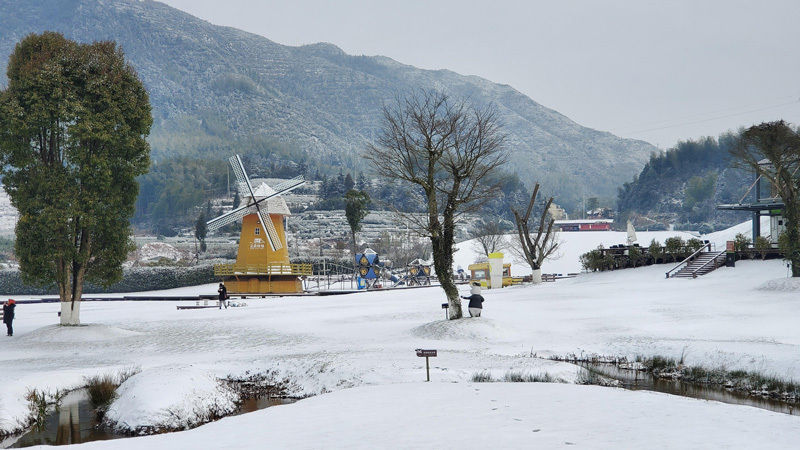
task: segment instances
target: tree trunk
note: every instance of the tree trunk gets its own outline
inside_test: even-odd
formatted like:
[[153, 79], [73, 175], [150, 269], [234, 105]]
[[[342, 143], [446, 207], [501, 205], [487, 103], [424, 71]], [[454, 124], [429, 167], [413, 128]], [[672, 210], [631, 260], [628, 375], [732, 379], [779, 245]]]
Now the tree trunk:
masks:
[[540, 268], [538, 269], [534, 269], [532, 272], [532, 283], [535, 284], [540, 284], [542, 281], [542, 272]]
[[450, 320], [463, 318], [463, 314], [460, 300], [457, 288], [453, 280], [452, 271], [452, 238], [448, 244], [446, 237], [431, 237], [433, 251], [434, 267], [438, 279], [442, 288], [445, 292], [449, 306], [448, 313], [448, 317]]
[[80, 314], [80, 301], [61, 301], [61, 310], [60, 325], [65, 326], [76, 326], [80, 325], [79, 312]]

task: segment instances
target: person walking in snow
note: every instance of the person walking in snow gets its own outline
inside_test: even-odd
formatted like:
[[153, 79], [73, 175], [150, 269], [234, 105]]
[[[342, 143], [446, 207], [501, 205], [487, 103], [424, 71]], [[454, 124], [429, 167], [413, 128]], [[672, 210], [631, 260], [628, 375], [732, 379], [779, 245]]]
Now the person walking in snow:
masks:
[[226, 310], [228, 306], [226, 301], [228, 297], [227, 292], [227, 290], [223, 283], [220, 283], [219, 286], [218, 291], [219, 297], [219, 309], [223, 309], [222, 308], [224, 304]]
[[7, 329], [7, 336], [13, 336], [13, 328], [12, 323], [14, 318], [15, 302], [13, 299], [9, 299], [3, 306], [3, 321], [6, 325]]
[[462, 296], [461, 298], [469, 300], [468, 309], [471, 317], [480, 317], [482, 310], [482, 304], [484, 300], [483, 296], [480, 295], [481, 288], [480, 287], [480, 282], [475, 281], [471, 285], [471, 296]]

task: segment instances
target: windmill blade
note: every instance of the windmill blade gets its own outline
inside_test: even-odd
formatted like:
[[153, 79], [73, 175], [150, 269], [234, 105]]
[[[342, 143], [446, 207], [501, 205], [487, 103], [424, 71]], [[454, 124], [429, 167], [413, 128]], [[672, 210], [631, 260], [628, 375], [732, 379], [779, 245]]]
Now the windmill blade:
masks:
[[[257, 208], [260, 222], [265, 231], [273, 251], [281, 249], [283, 245], [271, 219], [268, 213], [261, 210], [259, 204], [269, 199], [291, 191], [304, 184], [305, 182], [302, 175], [280, 183], [273, 188], [275, 192], [253, 202], [252, 204]], [[255, 199], [254, 193], [252, 198]]]
[[295, 189], [306, 183], [303, 175], [299, 175], [291, 179], [286, 180], [272, 187], [277, 196]]
[[261, 203], [272, 198], [291, 191], [305, 184], [305, 179], [301, 175], [296, 177], [289, 180], [284, 181], [278, 184], [272, 188], [275, 192], [271, 194], [265, 196], [255, 201], [252, 205], [256, 203]]
[[[259, 205], [264, 199], [260, 201], [256, 201], [256, 197], [253, 188], [247, 175], [240, 157], [238, 154], [229, 159], [240, 187], [246, 188], [245, 194], [249, 192], [252, 202], [247, 206], [255, 206], [258, 219], [265, 232], [268, 241], [272, 250], [275, 251], [282, 248], [282, 244], [271, 220], [266, 212], [262, 211]], [[268, 198], [273, 196], [268, 196]]]
[[239, 192], [243, 195], [247, 195], [248, 191], [252, 192], [252, 187], [251, 187], [239, 155], [238, 154], [229, 158], [229, 162], [232, 167], [236, 180], [236, 184]]
[[281, 249], [283, 246], [279, 236], [270, 217], [268, 213], [259, 209], [258, 213], [261, 223], [265, 230], [269, 242], [272, 247], [273, 251]]
[[249, 195], [250, 200], [248, 204], [207, 222], [208, 231], [212, 231], [238, 220], [248, 214], [255, 212], [262, 227], [272, 250], [276, 251], [284, 247], [275, 227], [267, 211], [262, 210], [260, 204], [272, 198], [295, 189], [306, 182], [301, 175], [278, 184], [273, 189], [273, 193], [257, 199], [253, 188], [239, 155], [235, 155], [229, 158], [229, 162], [232, 166], [239, 190], [242, 195]]
[[245, 205], [240, 207], [206, 222], [207, 230], [208, 232], [214, 231], [238, 220], [252, 212], [253, 208], [247, 205]]

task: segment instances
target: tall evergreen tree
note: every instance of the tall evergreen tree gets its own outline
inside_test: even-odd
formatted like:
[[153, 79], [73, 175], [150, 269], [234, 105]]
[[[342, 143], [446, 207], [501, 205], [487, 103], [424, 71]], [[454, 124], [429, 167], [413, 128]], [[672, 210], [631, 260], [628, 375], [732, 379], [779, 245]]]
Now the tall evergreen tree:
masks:
[[355, 188], [355, 183], [350, 173], [348, 173], [345, 178], [344, 181], [344, 185], [343, 183], [345, 195]]
[[206, 216], [205, 213], [201, 212], [195, 224], [195, 238], [199, 241], [200, 245], [200, 252], [205, 252], [207, 247], [205, 242], [207, 234]]
[[0, 164], [3, 184], [20, 216], [16, 229], [15, 251], [24, 282], [41, 285], [57, 284], [61, 304], [61, 325], [77, 325], [84, 281], [108, 286], [122, 277], [122, 263], [133, 246], [129, 222], [139, 188], [135, 178], [148, 170], [150, 149], [146, 140], [152, 121], [148, 94], [133, 68], [126, 63], [122, 51], [112, 41], [81, 44], [65, 39], [60, 33], [45, 32], [39, 35], [31, 34], [18, 43], [10, 57], [7, 71], [8, 87], [0, 93]]
[[351, 230], [352, 246], [353, 256], [356, 252], [356, 244], [355, 233], [361, 230], [361, 222], [368, 213], [368, 207], [370, 200], [369, 195], [363, 191], [349, 190], [345, 196], [345, 212], [346, 218]]

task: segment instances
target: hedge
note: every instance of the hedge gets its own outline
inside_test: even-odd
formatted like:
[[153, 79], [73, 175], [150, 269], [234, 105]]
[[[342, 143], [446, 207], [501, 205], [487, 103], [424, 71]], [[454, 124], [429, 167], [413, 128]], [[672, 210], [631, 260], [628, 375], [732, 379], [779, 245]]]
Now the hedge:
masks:
[[[213, 265], [200, 265], [188, 267], [135, 267], [124, 269], [121, 281], [107, 288], [86, 283], [84, 289], [84, 294], [132, 292], [159, 290], [213, 283], [220, 280], [213, 274]], [[0, 293], [7, 295], [58, 295], [57, 286], [43, 287], [27, 286], [22, 283], [19, 271], [15, 269], [0, 270]]]

